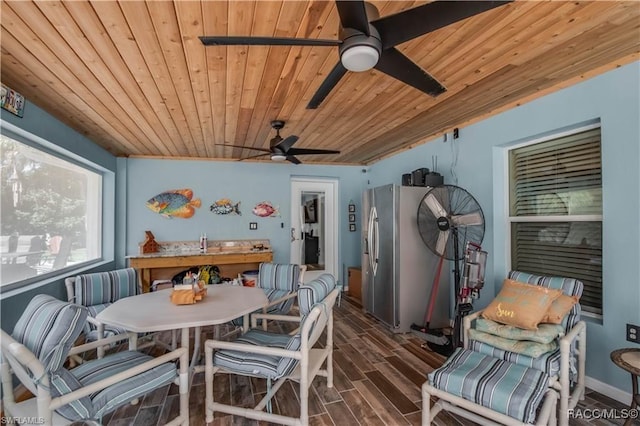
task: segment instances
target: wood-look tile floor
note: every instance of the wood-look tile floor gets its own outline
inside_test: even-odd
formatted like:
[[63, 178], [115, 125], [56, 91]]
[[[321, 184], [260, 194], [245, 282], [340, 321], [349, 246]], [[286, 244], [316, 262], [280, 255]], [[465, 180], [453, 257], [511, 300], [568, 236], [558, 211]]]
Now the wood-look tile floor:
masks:
[[[309, 401], [310, 425], [419, 425], [421, 421], [421, 386], [427, 374], [442, 364], [446, 358], [420, 346], [424, 342], [411, 334], [396, 335], [390, 332], [373, 317], [363, 314], [357, 302], [344, 297], [341, 304], [335, 308], [334, 351], [334, 388], [327, 388], [325, 378], [317, 377], [312, 384]], [[146, 395], [137, 406], [125, 406], [104, 417], [103, 424], [109, 426], [138, 425], [142, 426], [161, 425], [175, 416], [179, 409], [177, 386], [171, 385]], [[265, 395], [266, 381], [227, 375], [216, 375], [214, 392], [227, 403], [233, 401], [234, 405], [252, 407]], [[205, 397], [204, 372], [194, 376], [190, 394], [190, 425], [205, 425]], [[273, 411], [281, 414], [297, 416], [299, 412], [299, 403], [297, 383], [286, 382], [276, 395]], [[582, 408], [614, 408], [620, 410], [626, 408], [623, 404], [588, 389], [586, 399], [578, 406]], [[259, 422], [216, 412], [212, 425], [253, 425]], [[476, 423], [442, 411], [436, 419], [435, 425], [468, 426]], [[622, 425], [622, 420], [593, 420], [571, 419], [570, 425]]]

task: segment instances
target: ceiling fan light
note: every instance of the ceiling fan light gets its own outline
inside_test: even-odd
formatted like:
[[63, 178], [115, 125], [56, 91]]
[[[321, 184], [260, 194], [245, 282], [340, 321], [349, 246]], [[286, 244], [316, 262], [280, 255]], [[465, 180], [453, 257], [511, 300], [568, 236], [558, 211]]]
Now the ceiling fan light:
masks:
[[270, 158], [271, 158], [272, 161], [285, 161], [287, 157], [285, 155], [281, 154], [272, 154]]
[[366, 45], [357, 45], [344, 50], [341, 55], [341, 61], [343, 66], [348, 70], [355, 72], [360, 72], [368, 70], [374, 67], [377, 63], [379, 59], [379, 51], [372, 46]]

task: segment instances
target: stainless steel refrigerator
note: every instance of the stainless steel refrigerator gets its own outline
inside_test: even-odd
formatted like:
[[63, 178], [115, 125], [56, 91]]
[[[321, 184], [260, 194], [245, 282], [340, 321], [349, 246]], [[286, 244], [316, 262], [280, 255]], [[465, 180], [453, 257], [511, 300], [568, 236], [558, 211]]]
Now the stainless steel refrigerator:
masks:
[[[426, 312], [439, 261], [439, 257], [432, 253], [423, 242], [418, 231], [417, 214], [419, 203], [430, 188], [392, 185], [387, 185], [367, 190], [363, 193], [362, 216], [362, 277], [363, 309], [388, 325], [392, 332], [400, 333], [409, 332], [412, 324], [424, 325]], [[450, 305], [449, 262], [445, 260], [442, 266], [442, 271], [434, 310], [431, 317], [430, 328], [438, 328], [448, 326]]]

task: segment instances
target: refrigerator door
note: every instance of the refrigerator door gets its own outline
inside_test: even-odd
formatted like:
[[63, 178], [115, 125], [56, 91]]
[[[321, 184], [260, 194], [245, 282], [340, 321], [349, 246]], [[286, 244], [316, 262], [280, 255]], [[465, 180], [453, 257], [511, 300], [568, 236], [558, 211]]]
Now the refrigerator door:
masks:
[[362, 294], [363, 310], [366, 312], [373, 312], [373, 272], [371, 267], [372, 263], [373, 250], [370, 243], [372, 229], [371, 224], [373, 201], [373, 190], [369, 189], [363, 193], [362, 206], [362, 216], [361, 220], [362, 226], [362, 239], [361, 243], [362, 251], [361, 263], [362, 273]]
[[368, 251], [373, 251], [373, 265], [375, 265], [373, 277], [373, 305], [372, 314], [379, 319], [393, 327], [398, 323], [396, 276], [396, 257], [395, 242], [397, 205], [395, 185], [389, 185], [373, 189], [375, 213], [371, 223], [372, 233], [372, 240]]

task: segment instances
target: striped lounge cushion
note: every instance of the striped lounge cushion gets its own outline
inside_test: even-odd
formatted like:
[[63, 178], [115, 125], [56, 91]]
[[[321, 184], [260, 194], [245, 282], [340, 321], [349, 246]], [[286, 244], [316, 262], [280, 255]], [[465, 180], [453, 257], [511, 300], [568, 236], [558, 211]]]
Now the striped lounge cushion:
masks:
[[320, 302], [335, 288], [336, 284], [335, 278], [330, 274], [323, 274], [306, 284], [302, 285], [298, 290], [298, 302], [301, 316], [306, 316], [311, 310], [315, 304]]
[[534, 423], [537, 410], [548, 387], [549, 376], [538, 370], [525, 367], [465, 349], [458, 348], [442, 367], [428, 374], [429, 381], [435, 387], [450, 394], [458, 396], [482, 406], [516, 419], [525, 423]]
[[[57, 409], [56, 410], [57, 413], [70, 420], [84, 420], [94, 418], [95, 411], [91, 400], [87, 395]], [[50, 375], [51, 393], [54, 398], [69, 393], [82, 387], [82, 385], [72, 373], [62, 368]]]
[[[95, 418], [99, 418], [136, 398], [144, 395], [152, 390], [169, 384], [177, 378], [177, 370], [174, 363], [166, 363], [115, 384], [95, 393], [90, 395], [93, 406]], [[82, 386], [86, 386], [124, 371], [153, 359], [153, 357], [134, 351], [123, 351], [84, 363], [70, 371]]]
[[29, 303], [14, 328], [12, 337], [26, 346], [43, 364], [47, 372], [55, 371], [61, 368], [71, 347], [82, 331], [87, 317], [87, 309], [82, 306], [58, 300], [49, 295], [40, 294], [34, 297]]
[[526, 355], [504, 350], [482, 342], [474, 340], [470, 340], [470, 349], [477, 352], [527, 367], [539, 370], [553, 377], [558, 375], [560, 371], [560, 350], [558, 349], [544, 354], [536, 358]]

